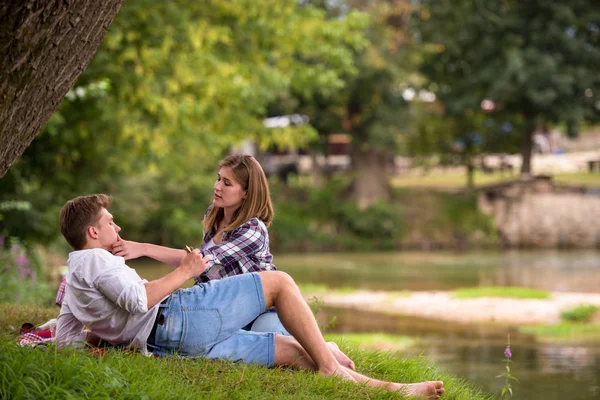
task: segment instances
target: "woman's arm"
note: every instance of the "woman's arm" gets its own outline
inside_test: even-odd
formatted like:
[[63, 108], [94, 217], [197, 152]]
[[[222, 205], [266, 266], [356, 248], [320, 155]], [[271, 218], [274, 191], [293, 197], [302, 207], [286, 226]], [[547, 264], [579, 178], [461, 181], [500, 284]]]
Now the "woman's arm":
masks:
[[187, 253], [185, 250], [175, 249], [148, 243], [142, 243], [124, 240], [119, 237], [119, 240], [113, 245], [112, 252], [116, 256], [124, 257], [125, 260], [133, 259], [145, 256], [152, 258], [163, 263], [169, 264], [173, 266], [178, 266]]
[[[220, 264], [218, 273], [221, 278], [251, 272], [258, 272], [268, 270], [276, 270], [275, 266], [271, 263], [272, 257], [268, 248], [268, 232], [265, 226], [257, 218], [253, 218], [233, 231], [219, 244], [213, 247], [204, 249], [203, 253], [206, 257], [206, 262], [209, 268], [216, 264]], [[208, 276], [206, 272], [196, 278], [196, 282], [205, 282], [212, 279], [219, 279], [211, 276]]]

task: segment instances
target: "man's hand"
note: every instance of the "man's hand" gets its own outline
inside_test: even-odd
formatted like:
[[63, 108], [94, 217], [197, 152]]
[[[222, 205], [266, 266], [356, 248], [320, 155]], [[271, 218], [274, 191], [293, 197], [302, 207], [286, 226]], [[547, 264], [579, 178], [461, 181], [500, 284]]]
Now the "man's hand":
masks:
[[143, 249], [144, 244], [132, 241], [123, 240], [119, 235], [117, 242], [113, 245], [112, 250], [113, 255], [122, 257], [127, 260], [138, 258], [145, 255]]
[[206, 263], [207, 257], [203, 259], [198, 249], [186, 255], [176, 269], [163, 277], [145, 284], [148, 302], [147, 305], [149, 310], [172, 292], [180, 288], [182, 284], [189, 279], [201, 274], [207, 268]]
[[208, 268], [206, 263], [208, 258], [206, 257], [202, 258], [202, 257], [198, 249], [191, 252], [184, 257], [179, 265], [178, 269], [182, 271], [190, 278], [200, 275], [202, 273]]

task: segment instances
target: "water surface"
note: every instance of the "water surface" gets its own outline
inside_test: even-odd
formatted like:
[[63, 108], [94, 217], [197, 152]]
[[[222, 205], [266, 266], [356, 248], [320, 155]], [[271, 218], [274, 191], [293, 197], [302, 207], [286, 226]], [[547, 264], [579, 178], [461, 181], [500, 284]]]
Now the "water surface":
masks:
[[[418, 344], [398, 356], [406, 355], [427, 357], [439, 367], [480, 386], [486, 391], [498, 393], [504, 382], [494, 377], [503, 372], [503, 355], [508, 333], [510, 333], [514, 358], [513, 373], [521, 382], [513, 385], [515, 392], [513, 399], [583, 400], [600, 399], [600, 344], [541, 343], [533, 338], [502, 327], [480, 327], [407, 317], [398, 317], [367, 312], [339, 309], [325, 309], [321, 318], [337, 317], [336, 332], [382, 332], [410, 336], [417, 339]], [[274, 262], [278, 268], [291, 274], [298, 283], [326, 285], [333, 288], [356, 288], [374, 290], [452, 290], [457, 288], [485, 286], [516, 286], [542, 289], [550, 291], [598, 292], [600, 285], [600, 252], [594, 250], [572, 251], [553, 251], [472, 252], [466, 253], [351, 253], [276, 255]], [[144, 259], [130, 263], [145, 279], [155, 279], [172, 270], [172, 267]]]

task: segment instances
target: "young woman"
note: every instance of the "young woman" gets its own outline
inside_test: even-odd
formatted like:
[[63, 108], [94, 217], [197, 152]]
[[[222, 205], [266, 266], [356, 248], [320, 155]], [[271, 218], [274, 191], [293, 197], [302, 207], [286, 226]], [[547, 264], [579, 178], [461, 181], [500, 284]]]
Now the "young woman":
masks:
[[[194, 279], [199, 283], [250, 272], [276, 270], [269, 246], [269, 238], [267, 229], [273, 219], [274, 214], [267, 179], [262, 168], [256, 159], [249, 155], [236, 155], [229, 156], [220, 162], [213, 193], [213, 201], [205, 214], [203, 225], [204, 234], [200, 249], [207, 258], [208, 269]], [[177, 266], [186, 254], [186, 250], [176, 249], [145, 243], [141, 243], [120, 239], [113, 247], [112, 251], [114, 255], [123, 257], [127, 260], [145, 256], [150, 257], [161, 262]], [[262, 314], [252, 325], [252, 330], [269, 331], [286, 333], [275, 312]]]

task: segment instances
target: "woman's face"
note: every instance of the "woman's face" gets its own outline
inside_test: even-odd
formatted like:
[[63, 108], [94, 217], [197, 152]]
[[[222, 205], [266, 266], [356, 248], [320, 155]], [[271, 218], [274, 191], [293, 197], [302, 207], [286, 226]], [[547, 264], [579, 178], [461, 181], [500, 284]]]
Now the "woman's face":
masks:
[[221, 167], [218, 172], [218, 176], [214, 186], [213, 195], [213, 205], [219, 207], [233, 211], [240, 207], [246, 195], [247, 191], [243, 189], [241, 185], [236, 181], [231, 167]]

